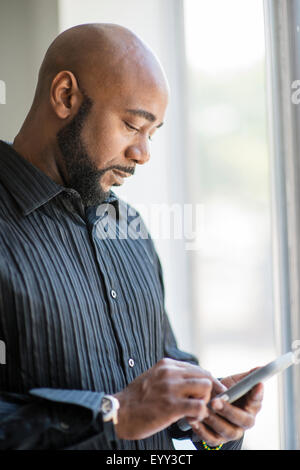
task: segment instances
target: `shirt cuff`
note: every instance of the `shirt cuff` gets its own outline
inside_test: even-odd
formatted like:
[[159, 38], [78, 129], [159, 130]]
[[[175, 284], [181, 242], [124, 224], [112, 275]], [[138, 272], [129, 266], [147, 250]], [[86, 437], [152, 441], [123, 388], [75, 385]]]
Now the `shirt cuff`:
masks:
[[91, 412], [91, 419], [86, 420], [82, 416], [81, 425], [83, 427], [92, 427], [96, 433], [103, 433], [104, 436], [107, 443], [110, 448], [116, 448], [117, 439], [113, 429], [111, 429], [110, 423], [104, 423], [102, 419], [102, 415], [100, 411], [100, 407], [104, 392], [97, 392], [82, 390], [56, 389], [46, 388], [36, 388], [29, 391], [29, 395], [53, 403], [54, 414], [56, 418], [57, 426], [62, 431], [66, 433], [72, 433], [78, 426], [78, 414], [63, 406], [64, 405], [80, 407], [82, 412], [85, 410]]
[[64, 403], [66, 404], [80, 406], [89, 410], [92, 412], [94, 418], [96, 418], [98, 415], [102, 398], [104, 396], [104, 392], [96, 392], [81, 390], [72, 390], [44, 388], [37, 388], [29, 390], [29, 394], [36, 397], [50, 401], [58, 403]]

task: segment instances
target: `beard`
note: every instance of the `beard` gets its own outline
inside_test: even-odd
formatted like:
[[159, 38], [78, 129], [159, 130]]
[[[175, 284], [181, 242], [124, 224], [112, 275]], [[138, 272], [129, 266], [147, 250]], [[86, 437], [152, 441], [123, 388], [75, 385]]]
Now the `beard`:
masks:
[[[101, 170], [98, 169], [87, 151], [81, 137], [81, 132], [86, 119], [94, 102], [88, 96], [83, 93], [84, 99], [76, 115], [71, 122], [61, 129], [57, 134], [57, 142], [61, 152], [67, 175], [67, 186], [76, 190], [81, 196], [82, 202], [85, 207], [100, 205], [109, 195], [111, 191], [104, 191], [101, 185], [101, 178], [105, 172], [111, 169], [112, 167]], [[119, 186], [117, 183], [113, 186]], [[114, 168], [118, 168], [116, 165]]]

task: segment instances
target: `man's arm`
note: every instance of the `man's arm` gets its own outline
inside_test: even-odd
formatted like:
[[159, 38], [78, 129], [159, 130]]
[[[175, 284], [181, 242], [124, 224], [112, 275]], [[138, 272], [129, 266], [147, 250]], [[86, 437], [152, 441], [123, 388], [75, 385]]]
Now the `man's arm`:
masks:
[[100, 404], [104, 393], [86, 391], [39, 388], [30, 390], [28, 394], [19, 394], [0, 392], [0, 450], [55, 449], [62, 449], [70, 446], [74, 449], [81, 446], [93, 436], [97, 436], [98, 448], [109, 449], [113, 448], [114, 442], [104, 429], [100, 411]]

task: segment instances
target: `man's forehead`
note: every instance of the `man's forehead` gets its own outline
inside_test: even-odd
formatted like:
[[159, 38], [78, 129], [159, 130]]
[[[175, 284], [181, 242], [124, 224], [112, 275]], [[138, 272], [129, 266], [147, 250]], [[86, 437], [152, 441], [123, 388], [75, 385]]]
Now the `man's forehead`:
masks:
[[168, 94], [167, 89], [159, 86], [153, 86], [153, 82], [150, 86], [143, 86], [139, 83], [131, 82], [130, 86], [120, 86], [120, 83], [107, 83], [104, 87], [102, 83], [99, 83], [97, 92], [93, 95], [94, 101], [100, 112], [104, 111], [104, 106], [108, 109], [110, 109], [119, 113], [131, 115], [133, 117], [144, 119], [150, 123], [154, 123], [157, 122], [157, 126], [162, 125], [166, 108], [168, 103]]

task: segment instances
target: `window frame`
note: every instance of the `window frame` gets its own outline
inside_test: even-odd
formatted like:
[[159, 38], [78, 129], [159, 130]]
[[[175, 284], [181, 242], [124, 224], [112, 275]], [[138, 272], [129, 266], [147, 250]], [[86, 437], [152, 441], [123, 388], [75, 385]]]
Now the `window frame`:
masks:
[[[297, 133], [300, 123], [300, 108], [292, 102], [292, 84], [300, 75], [300, 62], [297, 56], [297, 38], [300, 22], [300, 5], [298, 0], [264, 0], [267, 70], [268, 117], [271, 173], [273, 244], [274, 292], [275, 319], [278, 353], [283, 353], [292, 349], [294, 341], [300, 338], [300, 218], [299, 210], [300, 204], [300, 162], [298, 158], [300, 147], [300, 139]], [[298, 367], [292, 367], [279, 377], [280, 396], [281, 446], [285, 449], [296, 449], [300, 447], [300, 423], [296, 418], [300, 410], [300, 400], [297, 391], [297, 386], [300, 382], [300, 371]]]

